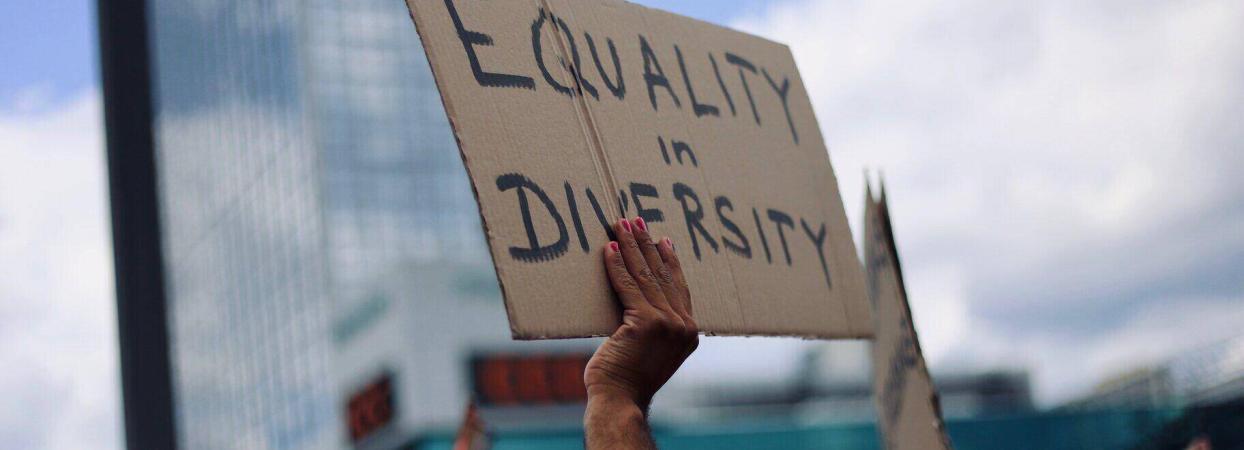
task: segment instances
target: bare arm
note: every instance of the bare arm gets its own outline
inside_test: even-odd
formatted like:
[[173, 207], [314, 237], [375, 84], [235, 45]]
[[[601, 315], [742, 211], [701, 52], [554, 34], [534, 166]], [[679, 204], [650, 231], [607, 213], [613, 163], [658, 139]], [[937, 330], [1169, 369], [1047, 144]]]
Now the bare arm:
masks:
[[584, 420], [585, 426], [585, 446], [587, 450], [602, 449], [632, 449], [655, 450], [656, 447], [651, 435], [644, 412], [629, 398], [613, 398], [606, 395], [589, 395], [588, 405]]
[[586, 449], [655, 449], [646, 419], [647, 409], [654, 395], [669, 379], [698, 345], [698, 328], [693, 318], [689, 290], [671, 241], [667, 238], [655, 243], [641, 218], [633, 221], [620, 220], [614, 227], [618, 240], [605, 248], [603, 257], [611, 284], [623, 307], [623, 323], [600, 347], [588, 364], [585, 373], [588, 401], [584, 422]]

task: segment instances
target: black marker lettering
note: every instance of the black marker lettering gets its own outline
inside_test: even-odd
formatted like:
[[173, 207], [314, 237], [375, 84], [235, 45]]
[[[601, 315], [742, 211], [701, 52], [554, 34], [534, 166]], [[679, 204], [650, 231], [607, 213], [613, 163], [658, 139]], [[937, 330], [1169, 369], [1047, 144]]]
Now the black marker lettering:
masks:
[[805, 233], [815, 246], [817, 250], [817, 254], [820, 260], [825, 278], [827, 283], [827, 287], [832, 289], [832, 281], [825, 254], [825, 244], [827, 240], [827, 231], [824, 222], [820, 226], [819, 231], [813, 232], [807, 221], [801, 218], [800, 222]]
[[718, 107], [708, 104], [702, 104], [698, 102], [692, 83], [689, 77], [684, 58], [679, 46], [675, 45], [674, 47], [682, 76], [685, 82], [689, 98], [696, 116], [700, 117], [705, 115], [720, 116]]
[[630, 188], [632, 199], [636, 209], [636, 215], [640, 217], [645, 221], [649, 223], [663, 222], [664, 218], [662, 211], [658, 209], [647, 209], [642, 206], [641, 197], [655, 198], [659, 198], [659, 194], [657, 190], [654, 186], [648, 184], [631, 182], [629, 186]]
[[671, 161], [667, 147], [663, 138], [658, 135], [658, 140], [659, 146], [663, 160], [667, 165], [671, 165]]
[[754, 207], [752, 210], [754, 220], [762, 245], [768, 263], [772, 264], [772, 257], [769, 245], [759, 216], [757, 211]]
[[717, 81], [730, 109], [732, 116], [737, 116], [737, 111], [731, 96], [728, 91], [720, 72], [719, 66], [715, 58], [712, 53], [709, 53], [709, 58]]
[[590, 34], [585, 33], [585, 38], [588, 44], [590, 52], [604, 84], [615, 97], [620, 100], [624, 99], [626, 90], [619, 58], [614, 42], [610, 38], [606, 38], [606, 42], [610, 52], [615, 70], [617, 80], [616, 84], [610, 80], [603, 66], [595, 44]]
[[[889, 362], [889, 373], [883, 388], [883, 400], [885, 412], [885, 421], [892, 426], [897, 420], [902, 408], [901, 394], [905, 386], [908, 369], [915, 364], [915, 347], [910, 335], [904, 334], [897, 344]], [[906, 322], [902, 319], [900, 325], [906, 327]]]
[[541, 31], [547, 19], [547, 14], [544, 9], [540, 9], [539, 18], [531, 24], [532, 47], [535, 61], [545, 81], [558, 92], [570, 96], [574, 96], [574, 90], [569, 87], [562, 84], [553, 77], [544, 61], [541, 35]]
[[736, 224], [728, 218], [723, 210], [728, 210], [732, 213], [734, 209], [730, 200], [724, 196], [720, 196], [715, 199], [715, 208], [719, 220], [726, 229], [737, 237], [738, 243], [732, 241], [725, 236], [721, 237], [723, 245], [734, 253], [749, 259], [752, 257], [752, 254], [749, 241]]
[[[548, 261], [561, 256], [567, 251], [569, 236], [564, 222], [550, 198], [539, 186], [525, 176], [514, 173], [508, 173], [497, 177], [496, 184], [499, 190], [503, 192], [512, 189], [516, 189], [521, 213], [530, 246], [526, 248], [516, 247], [509, 247], [509, 253], [514, 259], [526, 262], [537, 262]], [[531, 191], [543, 203], [551, 217], [557, 224], [559, 235], [559, 239], [551, 245], [541, 246], [532, 220], [530, 207], [526, 192]]]
[[616, 241], [617, 237], [605, 216], [604, 211], [590, 188], [586, 188], [585, 190], [588, 200], [592, 207], [600, 225], [607, 235], [610, 241]]
[[671, 142], [674, 154], [677, 160], [680, 164], [684, 164], [683, 157], [684, 154], [688, 155], [692, 165], [698, 167], [698, 162], [694, 153], [688, 144], [682, 141], [672, 140]]
[[[644, 77], [653, 110], [658, 110], [656, 100], [655, 87], [659, 86], [664, 88], [668, 92], [676, 107], [681, 108], [681, 104], [671, 87], [668, 79], [665, 75], [661, 66], [655, 54], [645, 38], [640, 35], [641, 52], [643, 57], [644, 69]], [[654, 67], [657, 72], [652, 72]]]
[[459, 38], [462, 43], [474, 76], [479, 85], [487, 87], [507, 87], [514, 88], [535, 89], [534, 80], [529, 77], [517, 75], [484, 71], [473, 46], [493, 46], [493, 40], [489, 35], [466, 29], [452, 0], [445, 0], [446, 6]]
[[[680, 183], [673, 184], [673, 194], [681, 204], [689, 235], [692, 242], [692, 247], [697, 260], [701, 260], [701, 253], [696, 233], [698, 231], [701, 237], [705, 240], [715, 253], [718, 251], [718, 246], [714, 239], [711, 237], [701, 222], [704, 216], [702, 206], [695, 192], [687, 185]], [[689, 203], [689, 198], [695, 204], [693, 209]]]
[[575, 78], [576, 84], [581, 96], [583, 91], [587, 92], [594, 98], [599, 100], [599, 95], [596, 88], [582, 76], [581, 56], [578, 50], [574, 37], [565, 21], [559, 17], [555, 17], [550, 12], [550, 17], [554, 18], [565, 36], [573, 59], [573, 64], [569, 69]]
[[761, 120], [755, 104], [754, 99], [745, 75], [744, 69], [756, 74], [758, 69], [749, 61], [736, 55], [726, 52], [726, 58], [727, 62], [736, 66], [739, 68], [739, 76], [753, 113], [756, 124], [761, 125]]
[[628, 197], [625, 190], [619, 190], [618, 197], [621, 217], [628, 217], [629, 203]]
[[589, 251], [589, 246], [582, 223], [577, 206], [577, 202], [572, 188], [569, 182], [564, 182], [564, 189], [568, 202], [570, 216], [582, 249], [585, 253]]
[[799, 144], [799, 139], [791, 114], [788, 101], [788, 96], [790, 88], [790, 83], [789, 78], [783, 78], [781, 86], [776, 83], [766, 70], [762, 69], [762, 72], [768, 82], [780, 99], [793, 137], [794, 143]]
[[767, 213], [770, 220], [775, 223], [788, 266], [792, 264], [792, 259], [785, 234], [783, 229], [783, 225], [794, 230], [794, 224], [792, 218], [787, 214], [777, 210], [772, 209], [768, 209]]

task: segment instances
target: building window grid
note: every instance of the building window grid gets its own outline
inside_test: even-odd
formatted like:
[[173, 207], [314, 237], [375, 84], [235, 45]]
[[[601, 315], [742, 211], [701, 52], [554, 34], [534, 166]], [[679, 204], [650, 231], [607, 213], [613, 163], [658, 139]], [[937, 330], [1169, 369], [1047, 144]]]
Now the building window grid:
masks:
[[[279, 389], [312, 385], [324, 392], [332, 386], [306, 368], [324, 363], [302, 342], [326, 338], [327, 320], [293, 303], [325, 303], [318, 286], [323, 268], [305, 257], [321, 244], [316, 236], [325, 230], [303, 225], [315, 221], [314, 197], [292, 179], [312, 172], [305, 146], [287, 133], [299, 129], [283, 110], [266, 111], [247, 106], [263, 103], [266, 90], [279, 90], [288, 81], [277, 76], [289, 62], [279, 42], [246, 39], [218, 24], [204, 27], [213, 38], [195, 42], [194, 52], [224, 59], [225, 65], [188, 57], [178, 64], [191, 65], [196, 86], [211, 86], [198, 74], [224, 70], [223, 88], [242, 93], [224, 104], [217, 115], [160, 140], [163, 168], [177, 180], [164, 186], [172, 217], [168, 225], [172, 285], [179, 397], [200, 400], [177, 410], [179, 424], [204, 423], [205, 427], [180, 427], [196, 449], [230, 442], [225, 436], [255, 437], [265, 426], [288, 430], [306, 422], [303, 416], [332, 417], [332, 402], [319, 397], [326, 410], [313, 414], [298, 413], [295, 404], [316, 396]], [[333, 164], [323, 174], [327, 189], [343, 189], [345, 195], [329, 195], [335, 205], [354, 212], [355, 220], [330, 224], [330, 239], [341, 242], [326, 249], [346, 261], [356, 260], [360, 272], [351, 274], [360, 284], [408, 257], [436, 257], [473, 240], [482, 248], [477, 232], [463, 233], [459, 224], [478, 221], [451, 136], [430, 82], [408, 89], [409, 79], [430, 81], [415, 38], [393, 43], [375, 37], [401, 29], [413, 36], [403, 14], [390, 14], [401, 7], [364, 1], [362, 12], [347, 17], [339, 10], [328, 12], [341, 21], [336, 27], [318, 27], [316, 34], [338, 39], [322, 53], [339, 61], [357, 46], [376, 49], [376, 54], [353, 53], [367, 64], [382, 60], [394, 67], [358, 71], [334, 70], [332, 61], [318, 65], [326, 81], [312, 86], [344, 101], [357, 94], [375, 112], [366, 120], [368, 111], [319, 111], [318, 117], [338, 116], [340, 126], [319, 127], [322, 159]], [[361, 156], [390, 166], [397, 175], [375, 177], [376, 183], [359, 183], [385, 171], [353, 163]], [[213, 318], [197, 313], [207, 300], [225, 312]], [[342, 171], [356, 183], [331, 183], [333, 171]], [[157, 10], [187, 14], [176, 0]], [[274, 4], [259, 6], [261, 16], [279, 15]], [[225, 377], [223, 386], [186, 377]], [[281, 445], [297, 441], [286, 434], [270, 435]], [[419, 254], [439, 242], [438, 253]], [[269, 327], [285, 319], [292, 321], [284, 326]], [[201, 135], [187, 139], [186, 130]], [[442, 175], [448, 167], [454, 176]]]

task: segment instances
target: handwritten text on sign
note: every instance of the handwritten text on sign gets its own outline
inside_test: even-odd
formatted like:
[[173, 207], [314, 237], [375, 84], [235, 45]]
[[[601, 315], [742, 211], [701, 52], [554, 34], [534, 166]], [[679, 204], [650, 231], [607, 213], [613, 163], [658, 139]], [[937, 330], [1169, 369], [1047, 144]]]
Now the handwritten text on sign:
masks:
[[596, 251], [613, 239], [610, 225], [620, 217], [642, 217], [658, 235], [672, 236], [688, 275], [701, 328], [711, 333], [817, 336], [862, 336], [870, 332], [862, 276], [822, 139], [789, 50], [781, 44], [619, 1], [522, 1], [408, 0], [474, 187], [515, 336], [529, 338], [607, 334], [617, 324], [617, 310]]

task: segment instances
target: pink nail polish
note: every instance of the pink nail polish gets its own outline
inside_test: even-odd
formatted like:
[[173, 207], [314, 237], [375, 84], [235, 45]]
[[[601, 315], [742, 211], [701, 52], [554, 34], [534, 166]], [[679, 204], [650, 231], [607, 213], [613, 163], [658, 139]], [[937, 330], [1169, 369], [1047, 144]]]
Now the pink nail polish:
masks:
[[663, 239], [664, 240], [667, 246], [672, 250], [674, 250], [674, 245], [671, 239], [667, 237]]
[[617, 242], [612, 240], [609, 244], [610, 249], [614, 252], [618, 252], [619, 250], [619, 246]]
[[628, 233], [632, 231], [631, 225], [629, 221], [625, 219], [622, 219], [621, 222], [622, 228]]
[[644, 231], [647, 231], [646, 224], [642, 217], [637, 217], [634, 221], [635, 225], [640, 229]]

